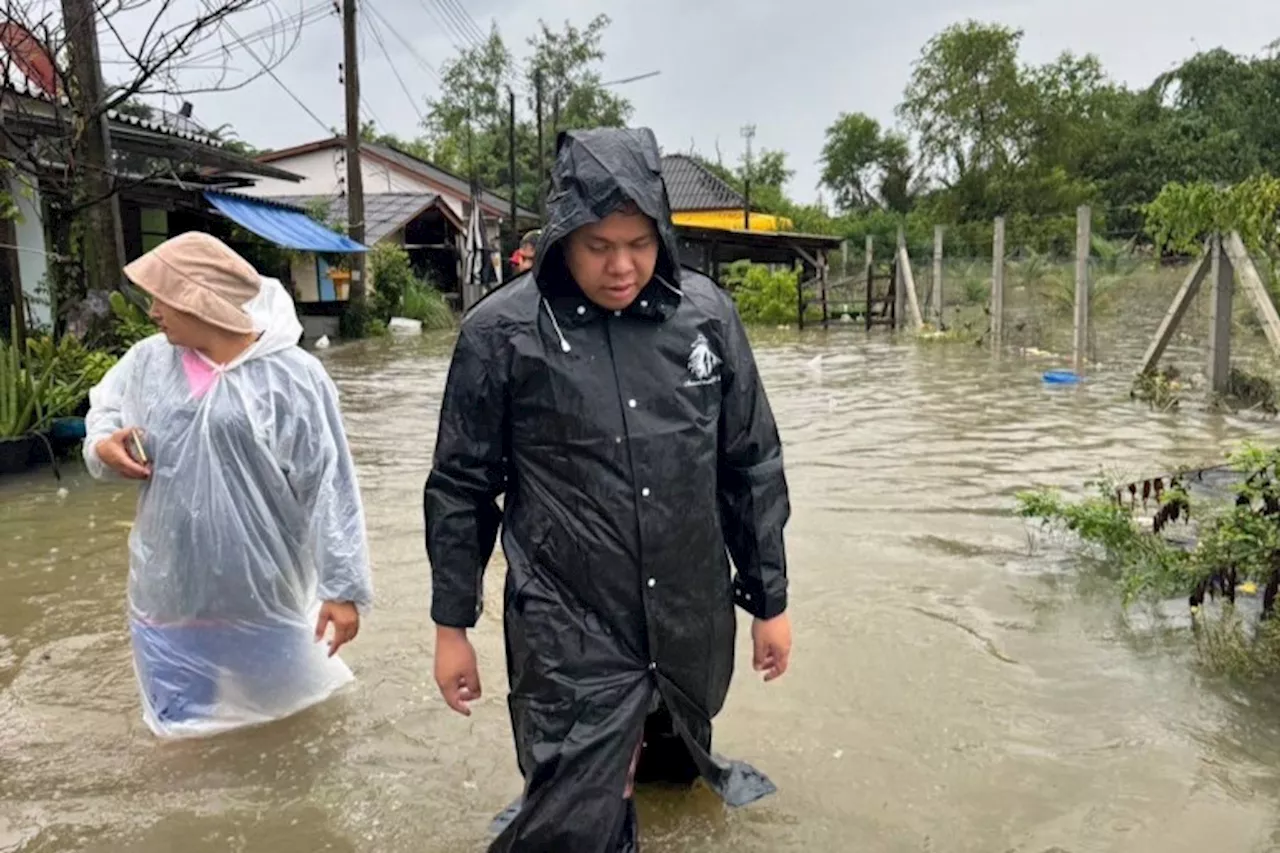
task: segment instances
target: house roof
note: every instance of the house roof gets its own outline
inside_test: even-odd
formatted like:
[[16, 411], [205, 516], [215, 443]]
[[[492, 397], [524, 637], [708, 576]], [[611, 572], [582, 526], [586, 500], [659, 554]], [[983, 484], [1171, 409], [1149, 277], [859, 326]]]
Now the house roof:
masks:
[[[375, 159], [434, 185], [441, 190], [463, 199], [470, 197], [470, 182], [464, 178], [395, 147], [380, 143], [361, 142], [361, 154]], [[345, 146], [345, 137], [330, 137], [290, 148], [259, 155], [258, 161], [264, 163], [276, 162], [311, 153]], [[482, 189], [481, 196], [481, 205], [494, 215], [509, 215], [510, 198]], [[536, 220], [539, 214], [519, 206], [516, 213], [519, 218]]]
[[673, 212], [699, 210], [726, 209], [743, 209], [746, 201], [742, 195], [696, 160], [686, 155], [672, 154], [662, 156], [662, 174]]
[[[465, 227], [438, 195], [416, 193], [365, 194], [365, 244], [372, 245], [413, 220], [431, 207], [439, 207], [459, 231]], [[272, 197], [271, 201], [283, 203], [304, 211], [319, 203], [327, 204], [329, 218], [342, 222], [347, 221], [347, 196], [314, 195], [310, 196], [297, 195], [293, 196]]]
[[[110, 109], [107, 114], [114, 143], [118, 142], [121, 150], [157, 157], [180, 157], [205, 167], [257, 175], [295, 182], [301, 181], [303, 176], [278, 167], [258, 163], [227, 148], [223, 142], [206, 135]], [[0, 93], [16, 97], [16, 102], [0, 103], [0, 111], [16, 113], [11, 120], [17, 130], [25, 128], [38, 133], [56, 133], [67, 119], [60, 111], [71, 108], [66, 96], [52, 96], [16, 69], [3, 67], [4, 50], [0, 49]]]

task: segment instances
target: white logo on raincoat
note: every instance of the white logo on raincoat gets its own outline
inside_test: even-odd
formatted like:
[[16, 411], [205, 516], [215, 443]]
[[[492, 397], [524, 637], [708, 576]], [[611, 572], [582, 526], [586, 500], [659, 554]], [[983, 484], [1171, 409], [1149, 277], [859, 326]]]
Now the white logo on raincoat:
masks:
[[696, 385], [709, 384], [719, 380], [713, 374], [723, 361], [712, 351], [705, 335], [699, 333], [691, 345], [691, 350], [687, 362], [687, 368], [693, 379], [687, 382], [686, 385]]

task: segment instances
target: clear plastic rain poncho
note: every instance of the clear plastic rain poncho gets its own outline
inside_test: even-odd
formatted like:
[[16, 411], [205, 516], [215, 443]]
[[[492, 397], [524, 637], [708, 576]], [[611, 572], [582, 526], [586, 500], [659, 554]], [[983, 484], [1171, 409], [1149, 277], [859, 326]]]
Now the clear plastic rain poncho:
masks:
[[153, 473], [141, 487], [135, 523], [130, 536], [129, 613], [135, 666], [147, 725], [159, 737], [203, 736], [284, 717], [324, 700], [354, 678], [347, 666], [314, 637], [321, 601], [353, 601], [363, 613], [372, 596], [363, 508], [333, 384], [318, 361], [296, 346], [302, 331], [292, 300], [277, 280], [264, 278], [261, 294], [246, 306], [262, 336], [242, 357], [221, 368], [157, 335], [134, 346], [91, 392], [84, 457], [92, 475], [113, 476], [93, 451], [97, 442], [123, 427], [139, 427]]

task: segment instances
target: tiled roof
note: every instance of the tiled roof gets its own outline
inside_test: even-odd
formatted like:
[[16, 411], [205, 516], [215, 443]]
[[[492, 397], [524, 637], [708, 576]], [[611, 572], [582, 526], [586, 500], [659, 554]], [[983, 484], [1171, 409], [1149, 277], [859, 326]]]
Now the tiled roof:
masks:
[[722, 209], [743, 209], [745, 202], [743, 196], [697, 161], [685, 155], [673, 154], [662, 156], [662, 174], [673, 211], [684, 211]]
[[[110, 110], [107, 114], [109, 120], [115, 123], [128, 125], [159, 134], [173, 137], [213, 148], [224, 148], [222, 142], [206, 135], [176, 128], [157, 122], [122, 113], [116, 110]], [[26, 97], [52, 104], [57, 103], [65, 108], [71, 106], [69, 101], [64, 95], [56, 98], [45, 91], [10, 64], [8, 68], [0, 67], [0, 89], [4, 89]], [[4, 51], [0, 48], [0, 66], [7, 65], [3, 61]]]
[[[365, 244], [370, 246], [402, 227], [435, 201], [437, 196], [418, 193], [365, 194]], [[255, 200], [281, 202], [305, 210], [320, 202], [327, 204], [330, 220], [345, 223], [347, 219], [347, 196], [333, 196], [321, 195], [309, 196], [297, 195]]]

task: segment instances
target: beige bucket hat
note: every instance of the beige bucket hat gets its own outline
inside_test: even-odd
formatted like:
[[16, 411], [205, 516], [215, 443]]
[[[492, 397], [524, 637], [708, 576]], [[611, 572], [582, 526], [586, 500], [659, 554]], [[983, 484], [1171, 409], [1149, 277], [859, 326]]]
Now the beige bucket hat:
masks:
[[261, 286], [259, 274], [251, 264], [215, 236], [201, 232], [187, 232], [166, 241], [124, 267], [123, 272], [131, 281], [158, 301], [228, 332], [249, 334], [255, 331], [253, 321], [243, 306], [258, 295]]

